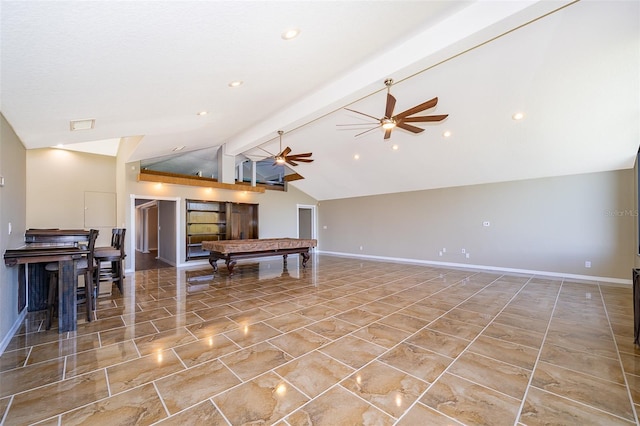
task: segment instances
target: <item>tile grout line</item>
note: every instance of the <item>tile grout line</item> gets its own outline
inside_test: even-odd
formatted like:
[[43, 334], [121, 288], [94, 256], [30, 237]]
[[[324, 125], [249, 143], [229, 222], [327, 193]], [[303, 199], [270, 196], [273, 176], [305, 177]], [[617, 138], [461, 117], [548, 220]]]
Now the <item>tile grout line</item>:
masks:
[[[162, 395], [157, 386], [156, 380], [154, 380], [150, 382], [153, 386], [156, 393], [167, 415], [166, 419], [167, 418], [171, 417], [171, 413], [166, 405], [166, 404]], [[146, 383], [143, 385], [142, 386], [146, 385]]]
[[[618, 414], [607, 411], [595, 406], [564, 396], [559, 395], [542, 388], [537, 387], [532, 385], [531, 387], [551, 396], [555, 398], [566, 400], [589, 409], [599, 412], [608, 416], [614, 417], [623, 421], [631, 425], [632, 421], [623, 417]], [[639, 423], [635, 423], [636, 425]]]
[[[468, 349], [489, 326], [494, 322], [496, 317], [502, 313], [506, 308], [522, 291], [533, 278], [532, 276], [524, 283], [520, 287], [496, 314], [494, 314], [492, 320], [483, 327], [481, 331], [477, 334], [453, 360], [436, 378], [414, 402], [399, 418], [398, 422], [409, 413], [412, 408], [425, 396], [435, 383], [447, 373], [449, 369]], [[431, 324], [443, 317], [487, 288], [501, 279], [504, 275], [504, 273], [497, 278], [480, 289], [450, 309], [446, 312], [429, 323], [423, 329], [428, 328], [430, 324]], [[438, 410], [428, 407], [441, 414], [445, 414]]]
[[109, 380], [108, 372], [107, 371], [107, 367], [103, 368], [105, 379], [108, 394], [108, 398], [109, 397], [113, 396]]
[[208, 399], [220, 414], [227, 423], [228, 425], [232, 425], [232, 424], [219, 406], [215, 403], [214, 398], [216, 396], [220, 394], [218, 394], [213, 396]]
[[[282, 380], [288, 384], [294, 389], [299, 392], [309, 400], [302, 405], [305, 405], [315, 399], [296, 386], [295, 384], [288, 380], [283, 376], [275, 371], [275, 369], [272, 369], [267, 373], [271, 372], [281, 378], [281, 380]], [[280, 366], [281, 367], [276, 367], [278, 368], [282, 367]]]
[[627, 376], [622, 359], [620, 353], [618, 342], [615, 334], [611, 325], [611, 321], [604, 296], [601, 288], [599, 283], [598, 286], [598, 290], [603, 304], [605, 315], [607, 319], [607, 323], [612, 336], [613, 337], [616, 353], [620, 367], [621, 367], [624, 383], [631, 406], [631, 408], [636, 424], [640, 424], [639, 422], [638, 415], [633, 398]]
[[[377, 361], [387, 366], [394, 367], [380, 360], [380, 356], [381, 357], [398, 347], [408, 339], [412, 337], [416, 334], [428, 327], [428, 325], [440, 318], [441, 316], [445, 315], [458, 306], [496, 281], [499, 277], [490, 283], [486, 284], [483, 288], [479, 290], [444, 313], [418, 330], [411, 334], [401, 341], [394, 345], [390, 348], [383, 347], [372, 342], [360, 338], [356, 336], [351, 336], [375, 345], [384, 349], [385, 351], [381, 354], [375, 357], [358, 368], [354, 372], [349, 375], [351, 375], [361, 370], [376, 361]], [[396, 419], [396, 423], [398, 421], [411, 409], [424, 393], [418, 397], [414, 403], [409, 406], [401, 416]], [[436, 294], [449, 288], [465, 280], [466, 278], [454, 282], [433, 294]], [[357, 329], [333, 341], [332, 343], [351, 335], [356, 332], [364, 328], [366, 326], [362, 326]], [[427, 383], [429, 385], [425, 391], [426, 392], [430, 386], [430, 384], [424, 380], [410, 373], [405, 372], [396, 368], [398, 370], [414, 378]], [[325, 355], [328, 356], [338, 362], [351, 368], [354, 368], [324, 352], [321, 352]], [[342, 379], [337, 383], [333, 386], [327, 389], [327, 391], [332, 388], [344, 381], [346, 379]], [[390, 305], [398, 309], [395, 313], [399, 310], [405, 309], [406, 307], [402, 308], [394, 305]], [[389, 314], [379, 319], [385, 318], [394, 314]], [[375, 301], [388, 297], [389, 296], [385, 296], [377, 299]], [[428, 296], [419, 300], [423, 300], [432, 296]], [[398, 293], [400, 291], [393, 293], [392, 294]], [[317, 348], [318, 351], [322, 348]], [[347, 390], [348, 392], [353, 393], [353, 392]], [[412, 306], [413, 304], [407, 306]], [[406, 343], [410, 345], [410, 343]], [[435, 279], [436, 277], [432, 278]]]
[[9, 403], [8, 403], [3, 416], [0, 419], [0, 425], [4, 425], [7, 418], [10, 410], [13, 404], [15, 396], [15, 394], [14, 394], [10, 396], [9, 397]]
[[533, 378], [537, 369], [541, 356], [549, 331], [553, 317], [557, 307], [558, 302], [564, 286], [564, 278], [561, 282], [556, 295], [553, 308], [549, 317], [543, 338], [533, 367], [531, 371], [531, 375], [529, 379], [523, 395], [522, 400], [515, 419], [514, 426], [516, 426], [521, 418], [523, 409], [526, 402], [529, 391], [532, 386]]

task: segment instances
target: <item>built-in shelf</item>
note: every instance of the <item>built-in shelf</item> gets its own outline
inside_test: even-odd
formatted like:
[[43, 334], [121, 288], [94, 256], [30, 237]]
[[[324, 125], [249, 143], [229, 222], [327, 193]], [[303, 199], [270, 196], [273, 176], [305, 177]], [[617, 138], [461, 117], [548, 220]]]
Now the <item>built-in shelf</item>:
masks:
[[186, 261], [204, 258], [210, 253], [202, 249], [202, 242], [236, 239], [258, 238], [258, 204], [195, 200], [186, 199]]

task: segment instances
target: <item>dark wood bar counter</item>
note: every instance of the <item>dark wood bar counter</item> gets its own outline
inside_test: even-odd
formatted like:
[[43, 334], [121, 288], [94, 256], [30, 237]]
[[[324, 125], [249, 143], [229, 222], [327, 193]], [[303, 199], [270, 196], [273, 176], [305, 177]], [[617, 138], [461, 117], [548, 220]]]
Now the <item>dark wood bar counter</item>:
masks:
[[[77, 261], [89, 253], [88, 248], [78, 244], [89, 240], [89, 231], [79, 230], [28, 230], [25, 234], [25, 246], [14, 249], [7, 249], [4, 254], [5, 265], [9, 267], [21, 267], [18, 277], [19, 294], [18, 307], [19, 311], [32, 302], [26, 296], [28, 287], [33, 286], [46, 287], [46, 282], [41, 283], [29, 282], [25, 277], [25, 265], [29, 266], [54, 262], [59, 262], [58, 285], [58, 304], [59, 332], [76, 331], [77, 321], [76, 292], [77, 280]], [[46, 279], [45, 274], [40, 274], [40, 280]], [[32, 278], [37, 275], [29, 274]]]

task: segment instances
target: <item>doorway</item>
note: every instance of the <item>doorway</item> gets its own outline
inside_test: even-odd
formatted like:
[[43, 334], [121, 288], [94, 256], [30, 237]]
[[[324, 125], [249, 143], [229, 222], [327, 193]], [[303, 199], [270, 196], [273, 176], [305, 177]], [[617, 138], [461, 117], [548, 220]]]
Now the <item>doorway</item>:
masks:
[[136, 221], [137, 225], [136, 246], [136, 250], [142, 253], [147, 254], [158, 251], [159, 240], [158, 237], [159, 217], [158, 204], [158, 200], [149, 201], [136, 199]]
[[178, 266], [178, 227], [180, 198], [141, 196], [131, 195], [131, 235], [129, 252], [134, 254], [131, 258], [130, 267], [132, 271], [174, 266]]
[[297, 205], [298, 214], [297, 217], [298, 224], [297, 226], [298, 238], [305, 239], [316, 239], [316, 205]]

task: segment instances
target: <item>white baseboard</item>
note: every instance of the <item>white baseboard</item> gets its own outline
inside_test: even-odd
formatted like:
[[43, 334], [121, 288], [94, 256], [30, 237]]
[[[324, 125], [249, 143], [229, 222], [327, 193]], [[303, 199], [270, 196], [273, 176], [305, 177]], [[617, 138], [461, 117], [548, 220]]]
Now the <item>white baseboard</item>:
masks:
[[[632, 285], [632, 279], [623, 279], [611, 277], [605, 277], [545, 271], [502, 267], [487, 265], [465, 264], [461, 263], [433, 261], [370, 255], [325, 251], [316, 249], [314, 253], [339, 256], [343, 257], [358, 258], [405, 263], [422, 264], [427, 265], [469, 269], [521, 274], [535, 275], [571, 279], [602, 282], [625, 285]], [[209, 265], [208, 260], [200, 260], [196, 261], [184, 262], [179, 263], [176, 267], [194, 267], [198, 266]], [[254, 261], [259, 260], [265, 260], [269, 257], [250, 259]], [[133, 272], [130, 269], [125, 272]]]
[[609, 277], [604, 277], [564, 273], [513, 268], [509, 268], [486, 265], [466, 264], [461, 263], [445, 262], [390, 257], [347, 253], [324, 251], [318, 251], [318, 253], [345, 257], [377, 260], [428, 265], [481, 270], [534, 275], [592, 281], [626, 285], [632, 285], [632, 280]]
[[170, 265], [176, 267], [176, 263], [167, 259], [166, 259], [160, 257], [156, 257], [157, 260], [161, 261]]
[[10, 330], [6, 334], [4, 338], [0, 343], [0, 356], [2, 355], [22, 323], [26, 317], [27, 311], [25, 307], [17, 318]]

